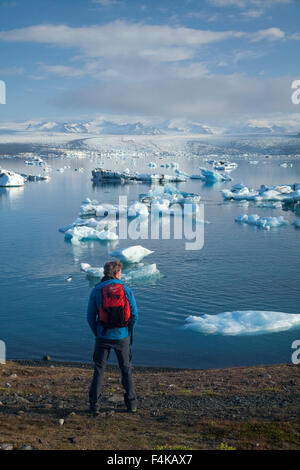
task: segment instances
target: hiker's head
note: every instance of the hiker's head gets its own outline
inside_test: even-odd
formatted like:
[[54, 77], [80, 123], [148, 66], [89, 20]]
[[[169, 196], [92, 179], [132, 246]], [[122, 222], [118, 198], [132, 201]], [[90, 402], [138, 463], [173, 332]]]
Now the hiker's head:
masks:
[[104, 276], [113, 278], [120, 279], [123, 265], [120, 261], [110, 261], [112, 262], [107, 262], [104, 266]]

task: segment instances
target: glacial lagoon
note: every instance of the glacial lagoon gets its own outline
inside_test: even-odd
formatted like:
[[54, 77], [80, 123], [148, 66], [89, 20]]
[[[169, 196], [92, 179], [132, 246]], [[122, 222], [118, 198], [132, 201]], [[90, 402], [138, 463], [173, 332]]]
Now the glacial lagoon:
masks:
[[[181, 170], [191, 175], [199, 173], [199, 167], [211, 168], [208, 159], [221, 159], [220, 146], [202, 152], [196, 140], [176, 155], [176, 145], [168, 152], [149, 156], [140, 151], [133, 157], [129, 152], [116, 160], [112, 153], [75, 156], [53, 156], [45, 158], [51, 169], [49, 181], [32, 181], [19, 188], [0, 188], [0, 250], [1, 268], [0, 339], [6, 342], [8, 359], [39, 359], [47, 353], [53, 360], [76, 361], [91, 361], [94, 340], [85, 319], [88, 298], [96, 280], [81, 269], [82, 263], [94, 267], [102, 267], [111, 252], [139, 244], [153, 252], [143, 259], [144, 267], [155, 265], [160, 275], [141, 279], [127, 279], [134, 292], [139, 310], [139, 322], [134, 336], [133, 355], [135, 365], [188, 368], [206, 368], [291, 362], [292, 341], [300, 338], [300, 328], [296, 314], [300, 314], [299, 268], [299, 244], [300, 230], [293, 223], [300, 218], [294, 211], [282, 209], [281, 204], [258, 206], [251, 202], [224, 200], [222, 192], [241, 182], [248, 187], [256, 189], [261, 185], [272, 186], [300, 182], [300, 158], [294, 155], [300, 150], [297, 142], [277, 151], [263, 148], [263, 144], [253, 142], [250, 151], [244, 147], [229, 156], [239, 166], [229, 174], [233, 180], [209, 184], [195, 178], [174, 185], [181, 191], [199, 194], [204, 208], [204, 247], [199, 250], [185, 250], [185, 240], [127, 240], [105, 241], [91, 240], [72, 243], [58, 230], [78, 219], [79, 209], [86, 198], [108, 204], [117, 204], [119, 196], [127, 196], [129, 205], [135, 203], [141, 194], [147, 194], [153, 185], [143, 182], [132, 184], [92, 184], [91, 173], [96, 166], [116, 170], [128, 168], [136, 171], [173, 172], [171, 167], [166, 168], [166, 163], [177, 162]], [[266, 230], [256, 225], [234, 221], [242, 214], [255, 214], [261, 217], [283, 217], [287, 224]], [[26, 157], [0, 157], [0, 167], [20, 173], [28, 173], [32, 170], [25, 163]], [[148, 167], [149, 162], [156, 162], [156, 169]], [[246, 318], [238, 312], [247, 312]]]

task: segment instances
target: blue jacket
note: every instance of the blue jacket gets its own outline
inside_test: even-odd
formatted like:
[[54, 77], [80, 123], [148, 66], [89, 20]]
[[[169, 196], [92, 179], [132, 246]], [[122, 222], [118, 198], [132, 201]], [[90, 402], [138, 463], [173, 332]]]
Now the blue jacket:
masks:
[[98, 320], [98, 316], [100, 308], [102, 296], [102, 288], [107, 285], [111, 283], [120, 283], [124, 286], [125, 294], [129, 303], [131, 313], [132, 325], [133, 330], [136, 325], [138, 317], [138, 312], [134, 296], [130, 288], [124, 285], [120, 280], [116, 279], [111, 279], [106, 281], [98, 283], [93, 289], [90, 295], [88, 306], [87, 315], [87, 320], [94, 335], [98, 338], [113, 340], [117, 340], [122, 339], [128, 337], [129, 333], [128, 327], [124, 327], [116, 329], [107, 329], [104, 336], [103, 333], [103, 328], [101, 324]]

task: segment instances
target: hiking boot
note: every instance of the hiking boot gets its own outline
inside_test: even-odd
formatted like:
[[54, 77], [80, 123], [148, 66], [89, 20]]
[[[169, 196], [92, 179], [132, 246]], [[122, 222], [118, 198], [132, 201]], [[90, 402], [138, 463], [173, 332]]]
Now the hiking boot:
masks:
[[129, 404], [129, 406], [127, 406], [127, 411], [130, 413], [136, 413], [137, 411], [137, 406], [134, 404]]
[[127, 397], [127, 395], [125, 392], [124, 397], [124, 401], [126, 408], [127, 406], [127, 411], [131, 413], [136, 413], [137, 409], [137, 403], [136, 399], [131, 399], [130, 401]]
[[100, 408], [96, 406], [91, 404], [89, 408], [89, 412], [95, 416], [98, 416], [100, 412], [99, 409]]

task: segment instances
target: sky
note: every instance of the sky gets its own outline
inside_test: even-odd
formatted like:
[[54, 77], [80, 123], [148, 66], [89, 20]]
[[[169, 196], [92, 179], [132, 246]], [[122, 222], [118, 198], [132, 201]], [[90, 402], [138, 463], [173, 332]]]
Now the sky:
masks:
[[291, 83], [300, 78], [299, 61], [300, 37], [300, 0], [58, 0], [0, 0], [0, 80], [5, 81], [7, 93], [5, 105], [0, 104], [0, 121], [47, 120], [88, 120], [103, 116], [123, 122], [137, 119], [152, 123], [162, 120], [188, 120], [216, 126], [241, 125], [251, 122], [271, 122], [300, 129], [300, 106], [291, 102]]

